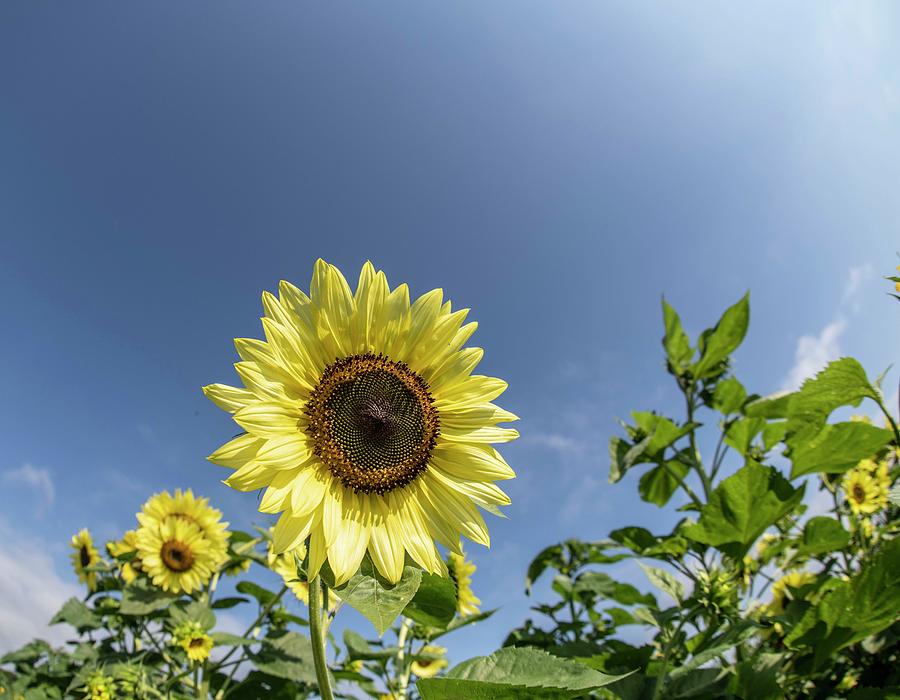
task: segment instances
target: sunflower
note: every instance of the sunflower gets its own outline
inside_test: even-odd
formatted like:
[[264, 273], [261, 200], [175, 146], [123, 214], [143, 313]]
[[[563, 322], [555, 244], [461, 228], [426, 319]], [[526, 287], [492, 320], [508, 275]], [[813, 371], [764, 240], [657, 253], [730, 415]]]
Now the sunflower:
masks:
[[874, 513], [883, 508], [887, 505], [889, 484], [874, 474], [865, 469], [856, 468], [849, 471], [843, 480], [843, 488], [845, 492], [847, 501], [853, 513], [857, 515]]
[[96, 572], [86, 570], [101, 561], [99, 553], [93, 543], [92, 537], [87, 529], [83, 529], [71, 538], [70, 546], [75, 550], [70, 556], [79, 581], [86, 584], [91, 592], [96, 591], [97, 579]]
[[217, 449], [209, 460], [236, 471], [224, 483], [244, 492], [265, 488], [259, 511], [282, 514], [273, 532], [276, 553], [293, 549], [310, 537], [309, 576], [316, 577], [326, 557], [339, 585], [356, 572], [367, 550], [377, 570], [392, 583], [400, 580], [406, 553], [427, 571], [447, 575], [435, 541], [460, 554], [460, 535], [488, 547], [489, 533], [477, 505], [491, 508], [511, 501], [493, 482], [514, 477], [514, 472], [491, 445], [516, 439], [518, 432], [497, 425], [517, 418], [491, 402], [507, 388], [502, 380], [472, 374], [484, 351], [463, 347], [477, 325], [464, 323], [468, 310], [453, 311], [438, 288], [410, 303], [406, 284], [391, 290], [384, 274], [365, 263], [354, 293], [336, 268], [319, 259], [315, 266], [309, 296], [285, 281], [279, 285], [279, 296], [263, 293], [265, 341], [238, 338], [235, 342], [241, 361], [235, 365], [245, 388], [213, 384], [203, 389], [209, 398], [232, 415], [246, 433]]
[[435, 676], [444, 668], [448, 667], [448, 661], [443, 657], [446, 653], [446, 648], [436, 645], [426, 645], [420, 653], [424, 656], [419, 656], [412, 662], [411, 667], [412, 672], [420, 678], [430, 678]]
[[797, 589], [816, 580], [816, 576], [810, 572], [802, 571], [795, 571], [786, 575], [777, 581], [772, 585], [772, 599], [766, 608], [769, 615], [780, 615], [784, 613], [786, 601], [794, 599], [791, 589]]
[[[110, 556], [117, 558], [137, 551], [136, 542], [137, 531], [133, 530], [129, 530], [123, 535], [122, 539], [114, 542], [107, 542], [106, 547]], [[135, 580], [140, 569], [140, 562], [139, 557], [135, 556], [128, 561], [119, 561], [119, 574], [126, 584]]]
[[209, 658], [211, 650], [215, 643], [198, 622], [187, 622], [176, 628], [173, 632], [173, 643], [180, 647], [184, 650], [191, 661], [198, 662], [202, 662]]
[[143, 569], [157, 586], [172, 593], [189, 593], [207, 583], [217, 565], [217, 561], [211, 552], [210, 544], [196, 524], [180, 518], [168, 518], [160, 523], [144, 525], [137, 532], [136, 543]]
[[142, 526], [154, 526], [171, 517], [176, 517], [196, 525], [209, 544], [209, 554], [216, 568], [224, 564], [228, 559], [228, 540], [231, 534], [227, 531], [228, 523], [221, 521], [222, 512], [209, 506], [208, 499], [195, 497], [190, 488], [183, 492], [177, 488], [172, 496], [166, 491], [154, 495], [145, 503], [137, 517]]
[[[300, 580], [297, 570], [297, 564], [303, 561], [307, 553], [305, 545], [301, 544], [297, 548], [280, 554], [276, 554], [270, 541], [267, 556], [268, 565], [273, 572], [277, 573], [295, 596], [305, 605], [309, 605], [309, 586], [307, 582]], [[337, 601], [334, 596], [329, 596], [329, 612], [335, 612], [337, 605]]]
[[471, 584], [472, 576], [476, 570], [475, 564], [468, 560], [465, 556], [451, 552], [447, 562], [450, 575], [455, 584], [457, 593], [457, 605], [458, 613], [462, 616], [474, 615], [480, 612], [479, 606], [482, 602], [473, 593]]
[[115, 684], [113, 678], [105, 675], [103, 672], [98, 670], [93, 673], [89, 678], [84, 688], [86, 692], [85, 698], [91, 700], [111, 700], [115, 695]]

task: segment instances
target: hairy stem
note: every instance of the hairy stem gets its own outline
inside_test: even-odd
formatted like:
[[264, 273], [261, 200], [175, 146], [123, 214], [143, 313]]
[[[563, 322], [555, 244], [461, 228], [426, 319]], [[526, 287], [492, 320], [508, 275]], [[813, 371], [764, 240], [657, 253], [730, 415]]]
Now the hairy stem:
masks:
[[314, 662], [320, 697], [324, 700], [334, 700], [327, 664], [325, 641], [323, 631], [322, 604], [321, 596], [322, 592], [319, 576], [317, 575], [309, 579], [309, 622]]

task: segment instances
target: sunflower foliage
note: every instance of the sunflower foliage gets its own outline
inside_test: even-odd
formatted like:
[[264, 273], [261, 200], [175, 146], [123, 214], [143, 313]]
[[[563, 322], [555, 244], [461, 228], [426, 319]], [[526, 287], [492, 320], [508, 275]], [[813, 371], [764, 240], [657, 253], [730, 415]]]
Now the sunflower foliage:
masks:
[[[837, 359], [794, 392], [762, 397], [749, 391], [732, 370], [732, 355], [746, 336], [750, 303], [746, 295], [692, 343], [674, 309], [663, 300], [665, 367], [683, 397], [684, 410], [678, 417], [638, 410], [609, 443], [611, 484], [636, 483], [640, 498], [661, 508], [675, 506], [682, 515], [671, 531], [656, 533], [642, 527], [622, 526], [595, 541], [570, 540], [544, 548], [529, 565], [525, 586], [551, 574], [554, 599], [532, 607], [539, 616], [509, 633], [506, 646], [538, 648], [607, 673], [635, 673], [595, 693], [595, 697], [646, 698], [882, 698], [900, 692], [900, 545], [896, 491], [900, 441], [896, 414], [886, 405], [880, 379], [872, 380], [854, 358]], [[615, 578], [614, 570], [635, 559], [653, 592], [648, 594]], [[838, 418], [861, 409], [865, 415]]]

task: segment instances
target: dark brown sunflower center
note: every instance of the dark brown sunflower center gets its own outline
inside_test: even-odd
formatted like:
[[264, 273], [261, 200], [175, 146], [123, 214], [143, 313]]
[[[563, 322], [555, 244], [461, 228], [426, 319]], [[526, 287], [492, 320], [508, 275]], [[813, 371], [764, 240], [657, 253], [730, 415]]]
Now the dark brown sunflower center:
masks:
[[852, 494], [854, 498], [857, 502], [861, 502], [865, 501], [866, 494], [865, 490], [862, 485], [857, 483], [853, 485], [852, 490]]
[[86, 546], [82, 545], [79, 551], [79, 558], [82, 569], [86, 567], [90, 564], [90, 554]]
[[196, 648], [204, 646], [204, 639], [200, 637], [193, 637], [189, 642], [190, 648]]
[[345, 486], [361, 493], [385, 493], [409, 483], [424, 471], [439, 432], [439, 419], [426, 383], [405, 364], [392, 361], [381, 355], [363, 354], [341, 359], [327, 367], [306, 406], [309, 423], [308, 431], [313, 439], [315, 453]]
[[181, 542], [176, 540], [171, 540], [164, 543], [161, 549], [161, 558], [164, 565], [172, 571], [179, 572], [184, 572], [191, 568], [194, 562], [194, 556], [192, 550], [188, 546]]

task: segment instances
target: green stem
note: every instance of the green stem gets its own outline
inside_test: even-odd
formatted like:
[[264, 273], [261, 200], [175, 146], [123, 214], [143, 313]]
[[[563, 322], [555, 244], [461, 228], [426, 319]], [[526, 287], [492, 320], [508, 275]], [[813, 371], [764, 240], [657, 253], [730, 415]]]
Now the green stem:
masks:
[[[693, 466], [701, 480], [706, 501], [710, 500], [712, 489], [711, 479], [703, 468], [699, 451], [696, 440], [696, 430], [692, 429], [689, 434], [689, 437]], [[685, 393], [687, 416], [688, 423], [694, 423], [694, 412], [695, 408], [693, 392], [689, 389]]]
[[400, 699], [406, 699], [410, 675], [411, 665], [406, 658], [406, 645], [407, 637], [412, 625], [411, 619], [404, 617], [398, 635], [398, 646], [399, 650], [396, 658], [396, 662], [398, 673], [398, 685], [397, 693]]
[[309, 580], [309, 610], [310, 618], [309, 622], [314, 662], [320, 697], [324, 700], [334, 700], [327, 664], [325, 641], [323, 631], [323, 627], [320, 580], [318, 574]]

